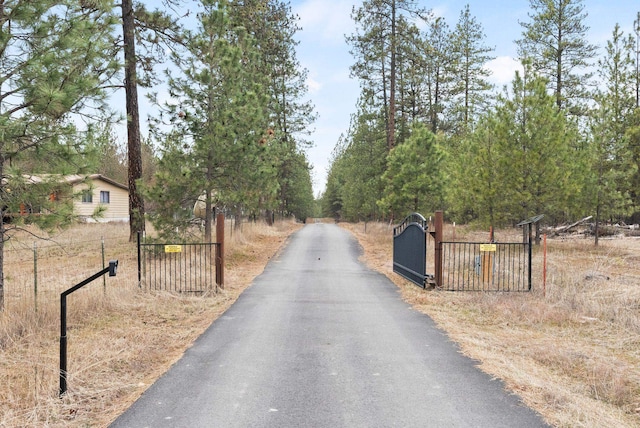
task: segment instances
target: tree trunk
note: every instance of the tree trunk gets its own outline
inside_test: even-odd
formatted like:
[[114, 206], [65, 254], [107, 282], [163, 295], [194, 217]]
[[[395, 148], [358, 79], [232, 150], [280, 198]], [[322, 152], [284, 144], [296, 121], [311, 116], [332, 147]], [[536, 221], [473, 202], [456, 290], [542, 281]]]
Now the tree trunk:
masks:
[[234, 229], [236, 230], [240, 230], [242, 225], [242, 209], [240, 205], [236, 205], [235, 210], [235, 218]]
[[124, 45], [125, 75], [125, 87], [128, 143], [127, 147], [128, 159], [128, 180], [129, 194], [130, 242], [134, 241], [138, 232], [145, 232], [145, 217], [144, 202], [138, 190], [138, 181], [142, 176], [142, 161], [140, 127], [138, 103], [136, 67], [135, 38], [135, 24], [132, 0], [122, 0], [123, 37]]
[[392, 3], [391, 34], [391, 49], [390, 72], [390, 86], [389, 109], [389, 125], [388, 146], [388, 150], [391, 151], [395, 146], [395, 120], [396, 108], [395, 103], [396, 93], [396, 42], [396, 5], [394, 0]]
[[212, 198], [212, 192], [209, 188], [205, 192], [205, 243], [212, 243], [212, 221], [213, 217]]

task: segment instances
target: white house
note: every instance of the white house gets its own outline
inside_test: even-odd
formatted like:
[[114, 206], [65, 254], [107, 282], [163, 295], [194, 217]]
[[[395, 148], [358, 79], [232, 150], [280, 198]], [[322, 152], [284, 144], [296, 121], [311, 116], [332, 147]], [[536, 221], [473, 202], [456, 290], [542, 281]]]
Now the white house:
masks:
[[[118, 221], [129, 222], [129, 196], [128, 187], [100, 174], [93, 174], [88, 176], [78, 175], [66, 176], [65, 181], [73, 186], [73, 194], [81, 194], [81, 197], [74, 199], [74, 213], [80, 218], [86, 221], [111, 222]], [[100, 216], [96, 218], [92, 217], [98, 208], [102, 208], [103, 210]]]

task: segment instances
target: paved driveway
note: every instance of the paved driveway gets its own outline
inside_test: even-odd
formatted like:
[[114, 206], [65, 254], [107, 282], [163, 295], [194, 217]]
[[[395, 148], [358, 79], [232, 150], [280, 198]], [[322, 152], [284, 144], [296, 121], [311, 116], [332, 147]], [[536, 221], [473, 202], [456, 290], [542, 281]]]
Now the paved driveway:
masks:
[[113, 427], [516, 427], [546, 426], [538, 415], [522, 405], [518, 398], [504, 390], [502, 383], [479, 371], [474, 361], [464, 356], [430, 318], [413, 310], [401, 300], [396, 286], [385, 277], [368, 269], [357, 260], [361, 250], [350, 234], [335, 225], [310, 224], [294, 234], [285, 248], [224, 315], [214, 322], [177, 363], [160, 379], [125, 413], [113, 423]]

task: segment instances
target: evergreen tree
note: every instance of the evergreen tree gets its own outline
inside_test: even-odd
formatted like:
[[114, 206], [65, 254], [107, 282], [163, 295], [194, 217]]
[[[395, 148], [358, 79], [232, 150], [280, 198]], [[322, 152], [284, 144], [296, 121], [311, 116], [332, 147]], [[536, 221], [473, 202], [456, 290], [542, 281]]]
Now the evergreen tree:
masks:
[[383, 197], [377, 202], [381, 209], [390, 214], [392, 218], [401, 218], [412, 212], [432, 212], [440, 208], [442, 203], [443, 181], [442, 170], [443, 152], [437, 143], [434, 135], [422, 124], [416, 124], [413, 129], [411, 135], [405, 143], [394, 148], [387, 157], [387, 168], [382, 177], [384, 188]]
[[557, 108], [566, 110], [575, 115], [585, 114], [584, 102], [588, 97], [587, 83], [592, 74], [585, 72], [596, 53], [597, 47], [589, 43], [585, 37], [589, 28], [584, 24], [586, 16], [582, 0], [529, 0], [532, 11], [529, 15], [531, 22], [521, 22], [523, 29], [523, 38], [516, 41], [521, 59], [530, 62], [534, 72], [548, 79], [548, 88], [553, 92]]
[[[259, 73], [265, 76], [265, 89], [269, 95], [269, 104], [266, 112], [272, 133], [279, 187], [278, 195], [280, 212], [285, 215], [288, 210], [286, 206], [298, 190], [296, 180], [300, 174], [299, 167], [308, 164], [305, 159], [301, 164], [300, 154], [311, 145], [306, 139], [310, 131], [310, 126], [316, 119], [313, 105], [304, 99], [307, 94], [306, 80], [308, 71], [302, 67], [296, 57], [295, 49], [298, 44], [294, 37], [300, 29], [297, 24], [298, 18], [292, 14], [290, 6], [275, 0], [246, 0], [231, 2], [230, 14], [233, 20], [247, 29], [256, 42], [256, 47], [260, 53]], [[313, 198], [313, 192], [306, 196]]]
[[469, 5], [467, 4], [461, 14], [453, 34], [452, 54], [455, 62], [454, 68], [456, 77], [452, 93], [457, 98], [453, 109], [459, 123], [458, 129], [469, 130], [471, 124], [483, 110], [487, 108], [487, 93], [493, 87], [486, 79], [492, 73], [484, 67], [493, 57], [489, 54], [494, 50], [483, 44], [485, 36], [482, 26], [471, 14]]
[[334, 218], [337, 222], [341, 218], [342, 214], [342, 201], [341, 190], [344, 183], [343, 173], [344, 153], [346, 143], [344, 135], [341, 135], [333, 150], [324, 193], [321, 198], [322, 216]]
[[[176, 43], [181, 42], [180, 28], [175, 18], [160, 10], [149, 11], [143, 3], [130, 0], [122, 0], [114, 6], [121, 8], [122, 40], [121, 44], [124, 61], [124, 75], [125, 103], [127, 127], [127, 149], [128, 171], [130, 241], [135, 240], [136, 233], [145, 231], [145, 209], [143, 197], [138, 187], [138, 180], [143, 179], [143, 144], [140, 129], [138, 94], [138, 87], [150, 87], [157, 82], [153, 66], [165, 60], [164, 50], [168, 48], [173, 49]], [[180, 7], [182, 0], [164, 0], [163, 3], [171, 9]]]
[[[593, 168], [595, 184], [589, 187], [595, 192], [596, 210], [596, 232], [603, 217], [625, 214], [629, 207], [629, 196], [633, 189], [629, 187], [629, 174], [634, 169], [629, 154], [633, 149], [625, 147], [624, 139], [635, 104], [634, 81], [633, 82], [634, 68], [633, 56], [634, 50], [634, 40], [630, 37], [626, 37], [617, 24], [612, 35], [612, 39], [607, 42], [605, 56], [598, 61], [598, 75], [602, 84], [596, 93], [595, 100], [597, 104], [591, 122]], [[598, 243], [598, 234], [596, 233], [596, 246]]]
[[633, 113], [629, 121], [629, 126], [626, 130], [625, 135], [625, 146], [629, 149], [630, 157], [630, 163], [629, 196], [633, 205], [634, 213], [637, 216], [638, 211], [640, 211], [640, 108], [636, 108]]
[[330, 200], [325, 204], [325, 208], [340, 219], [351, 221], [376, 219], [380, 217], [376, 202], [381, 197], [382, 191], [381, 177], [385, 170], [386, 144], [383, 131], [385, 125], [378, 114], [366, 112], [364, 105], [360, 104], [360, 112], [352, 116], [352, 122], [348, 136], [340, 141], [335, 150], [335, 157], [329, 172], [329, 180], [327, 193], [331, 194]]
[[[206, 210], [205, 221], [205, 239], [210, 242], [213, 203], [217, 203], [233, 210], [238, 217], [243, 211], [255, 212], [265, 200], [272, 200], [276, 189], [274, 163], [271, 150], [272, 136], [269, 132], [264, 114], [268, 102], [264, 89], [264, 77], [259, 72], [259, 57], [252, 38], [243, 28], [232, 25], [229, 15], [229, 4], [225, 1], [202, 0], [204, 12], [199, 14], [199, 29], [188, 39], [186, 55], [174, 55], [173, 59], [181, 74], [168, 73], [168, 83], [173, 100], [166, 104], [160, 120], [168, 118], [172, 129], [162, 140], [168, 145], [162, 157], [175, 157], [174, 163], [179, 164], [186, 179], [171, 183], [172, 178], [163, 173], [156, 176], [156, 184], [148, 195], [154, 200], [180, 195], [178, 199], [188, 198], [183, 205], [193, 204], [201, 194], [205, 195]], [[153, 216], [157, 224], [171, 224], [172, 211], [162, 211]], [[181, 145], [176, 144], [176, 138], [183, 138]], [[170, 194], [168, 189], [174, 189], [178, 194]], [[186, 214], [177, 220], [184, 220]], [[172, 227], [164, 227], [168, 232]]]
[[452, 35], [448, 25], [443, 17], [438, 17], [430, 23], [424, 42], [426, 59], [426, 67], [425, 74], [427, 78], [428, 120], [431, 132], [435, 133], [450, 128], [450, 121], [447, 122], [446, 101], [451, 94], [453, 80], [452, 71], [453, 66], [452, 47]]
[[463, 218], [471, 213], [484, 223], [490, 223], [497, 226], [524, 219], [537, 214], [544, 214], [553, 221], [561, 220], [576, 209], [576, 199], [580, 197], [581, 181], [578, 172], [584, 169], [583, 155], [571, 148], [578, 133], [555, 106], [555, 98], [546, 93], [546, 80], [537, 77], [531, 78], [526, 73], [524, 78], [517, 74], [513, 83], [512, 96], [500, 96], [493, 112], [480, 122], [477, 129], [465, 139], [463, 146], [465, 152], [459, 163], [453, 186], [456, 193], [449, 194], [460, 198], [464, 203], [455, 205], [456, 213]]
[[317, 216], [315, 212], [315, 202], [313, 194], [312, 182], [310, 173], [311, 169], [303, 152], [298, 152], [291, 163], [292, 169], [288, 174], [287, 181], [287, 194], [286, 199], [282, 200], [281, 203], [283, 208], [282, 212], [283, 216], [293, 215], [299, 220], [304, 221], [308, 218]]
[[[60, 186], [59, 179], [53, 177], [36, 185], [30, 176], [34, 172], [50, 172], [44, 170], [44, 165], [55, 165], [54, 171], [61, 173], [76, 173], [82, 171], [77, 156], [81, 150], [75, 127], [71, 124], [70, 116], [75, 113], [92, 114], [92, 109], [103, 108], [101, 85], [117, 71], [118, 65], [114, 59], [111, 36], [115, 22], [105, 2], [97, 2], [90, 8], [81, 7], [76, 2], [63, 0], [53, 1], [18, 0], [0, 5], [0, 79], [3, 83], [0, 98], [0, 227], [0, 309], [4, 297], [3, 254], [4, 244], [18, 223], [26, 219], [9, 215], [20, 212], [25, 205], [40, 209], [48, 215], [27, 217], [43, 227], [53, 227], [70, 221], [72, 213], [70, 200], [66, 203], [52, 200]], [[21, 165], [38, 165], [39, 171], [24, 170]], [[4, 223], [10, 218], [11, 224]]]
[[484, 225], [496, 225], [505, 223], [510, 219], [501, 214], [507, 211], [506, 204], [508, 200], [507, 195], [511, 195], [512, 191], [508, 180], [504, 175], [509, 170], [502, 152], [508, 148], [503, 146], [505, 142], [498, 137], [498, 120], [495, 111], [490, 111], [482, 117], [473, 131], [464, 135], [458, 147], [453, 152], [453, 147], [449, 145], [446, 171], [450, 181], [447, 191], [447, 202], [451, 209], [452, 218], [463, 223], [478, 221]]
[[635, 68], [634, 77], [636, 108], [640, 108], [640, 12], [638, 12], [636, 20], [634, 22], [635, 46], [635, 58], [634, 62]]
[[418, 8], [414, 0], [365, 0], [359, 8], [354, 7], [351, 16], [357, 25], [356, 33], [347, 37], [347, 41], [352, 47], [352, 53], [356, 59], [356, 63], [351, 67], [352, 75], [360, 79], [363, 90], [369, 93], [363, 98], [375, 98], [380, 105], [384, 116], [386, 140], [388, 151], [396, 145], [396, 134], [397, 82], [400, 72], [398, 68], [398, 53], [401, 45], [411, 39], [398, 31], [402, 28], [408, 27], [399, 25], [403, 13], [425, 18], [427, 14], [423, 9]]
[[126, 150], [119, 146], [117, 142], [117, 138], [111, 124], [108, 120], [89, 124], [83, 147], [87, 155], [87, 162], [91, 162], [91, 171], [108, 177], [119, 183], [127, 183], [127, 173]]

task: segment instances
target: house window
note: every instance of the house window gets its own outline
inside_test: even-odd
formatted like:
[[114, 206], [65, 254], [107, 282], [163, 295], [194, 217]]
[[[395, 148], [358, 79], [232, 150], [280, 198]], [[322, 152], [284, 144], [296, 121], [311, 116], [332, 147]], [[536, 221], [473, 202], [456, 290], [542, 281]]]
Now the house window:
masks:
[[100, 191], [100, 203], [107, 204], [111, 203], [110, 202], [110, 192], [108, 191]]
[[85, 203], [92, 203], [93, 201], [93, 194], [91, 190], [84, 190], [82, 193], [82, 202]]

